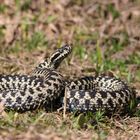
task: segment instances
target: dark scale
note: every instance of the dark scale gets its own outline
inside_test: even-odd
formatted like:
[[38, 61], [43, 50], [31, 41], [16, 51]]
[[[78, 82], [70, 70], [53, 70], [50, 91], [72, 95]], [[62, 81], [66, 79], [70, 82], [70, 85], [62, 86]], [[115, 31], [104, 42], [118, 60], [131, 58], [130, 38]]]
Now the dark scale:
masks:
[[80, 85], [79, 88], [79, 90], [82, 90], [83, 89], [83, 85]]
[[128, 103], [129, 102], [129, 98], [127, 96], [123, 97], [125, 98], [125, 102]]
[[118, 101], [121, 106], [122, 103], [122, 99], [119, 98]]
[[57, 60], [55, 59], [57, 58], [61, 55], [58, 53], [54, 55], [52, 59], [51, 57], [51, 61]]
[[6, 83], [5, 86], [8, 90], [9, 89], [12, 87], [9, 86], [12, 86], [8, 84], [10, 83]]
[[29, 86], [30, 85], [32, 84], [32, 80], [30, 79], [28, 82]]
[[125, 96], [129, 96], [129, 91], [127, 89], [125, 92]]
[[70, 97], [71, 98], [73, 98], [75, 95], [76, 90], [75, 92], [75, 90], [71, 90], [69, 91]]
[[2, 83], [0, 86], [1, 86], [0, 89], [2, 91], [7, 90], [6, 86]]
[[74, 85], [70, 87], [72, 88], [70, 89], [75, 89], [75, 85]]
[[124, 92], [121, 90], [119, 93], [122, 99], [123, 97], [124, 99]]
[[58, 84], [54, 83], [53, 84], [54, 88], [58, 89], [59, 88]]
[[44, 88], [45, 88], [44, 82], [46, 81], [42, 78], [39, 78], [39, 87]]
[[6, 97], [8, 93], [7, 91], [0, 91], [4, 94], [2, 94], [2, 98], [6, 98]]
[[9, 76], [4, 76], [3, 78], [8, 82], [6, 83], [10, 82], [10, 80]]
[[52, 94], [52, 90], [51, 89], [47, 89], [47, 94], [50, 95]]
[[57, 79], [58, 83], [62, 83], [63, 80], [58, 78]]
[[12, 99], [10, 97], [6, 99], [6, 101], [8, 104], [12, 104]]
[[29, 103], [31, 103], [33, 99], [33, 97], [32, 96], [28, 96], [26, 101]]
[[54, 77], [58, 77], [59, 74], [55, 71], [50, 71], [49, 75]]
[[40, 92], [42, 91], [42, 87], [36, 87], [36, 90]]
[[11, 107], [10, 105], [6, 107], [9, 107], [7, 108], [12, 107], [13, 110], [17, 111], [21, 110], [19, 109], [19, 105], [17, 105], [17, 103], [13, 103]]
[[103, 99], [106, 98], [107, 98], [107, 92], [101, 91], [100, 90], [100, 94]]
[[28, 87], [28, 89], [30, 93], [30, 94], [34, 94], [34, 89], [30, 87], [29, 89]]
[[25, 94], [25, 91], [20, 91], [20, 95], [23, 96], [25, 96], [26, 92]]
[[110, 80], [110, 83], [112, 83], [118, 79], [111, 78], [113, 79], [110, 79], [109, 78], [109, 76], [108, 79], [109, 81]]
[[79, 94], [80, 98], [84, 98], [85, 94], [85, 91], [83, 90], [79, 90]]
[[78, 84], [78, 80], [73, 82], [75, 83], [76, 87]]
[[89, 93], [91, 99], [94, 99], [96, 95], [96, 93], [97, 91], [93, 89], [93, 90], [90, 91], [90, 95]]
[[16, 83], [14, 81], [12, 84], [12, 88], [15, 89], [16, 89]]
[[88, 110], [89, 110], [90, 102], [91, 101], [86, 99], [85, 101], [85, 105], [87, 109]]
[[2, 77], [4, 76], [0, 74], [0, 83], [3, 82]]
[[45, 84], [49, 86], [53, 85], [52, 84], [51, 81], [45, 81]]
[[114, 106], [113, 102], [111, 98], [109, 98], [108, 101], [108, 103], [111, 109], [112, 107], [112, 109], [117, 106]]
[[41, 99], [43, 97], [43, 93], [39, 93], [41, 94], [38, 94], [38, 98]]
[[101, 98], [98, 98], [97, 103], [99, 107], [102, 107], [103, 106], [103, 102]]
[[101, 88], [103, 85], [103, 83], [100, 83]]
[[11, 92], [10, 96], [11, 94], [11, 96], [16, 98], [17, 90], [10, 90]]
[[52, 76], [50, 76], [49, 79], [53, 81], [56, 81], [56, 78]]
[[118, 96], [117, 95], [115, 91], [110, 92], [108, 90], [108, 92], [114, 99]]
[[23, 103], [22, 102], [22, 98], [20, 97], [16, 97], [16, 102], [19, 104]]
[[84, 81], [82, 77], [81, 79], [77, 79], [80, 81], [81, 85], [84, 85]]
[[41, 77], [38, 81], [38, 79], [33, 81], [35, 82], [33, 83], [34, 85], [32, 86], [36, 87], [38, 84], [38, 83], [42, 82], [42, 78]]

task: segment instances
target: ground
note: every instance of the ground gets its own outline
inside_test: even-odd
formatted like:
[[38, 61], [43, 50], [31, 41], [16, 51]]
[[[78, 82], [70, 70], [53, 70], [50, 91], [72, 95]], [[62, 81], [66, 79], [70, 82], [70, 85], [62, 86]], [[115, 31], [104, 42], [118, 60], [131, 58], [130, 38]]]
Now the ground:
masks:
[[[0, 0], [0, 73], [3, 74], [16, 74], [14, 73], [30, 74], [33, 68], [42, 60], [48, 56], [57, 48], [66, 43], [72, 43], [73, 49], [72, 53], [62, 64], [58, 70], [65, 76], [70, 77], [78, 77], [84, 75], [104, 74], [108, 75], [112, 74], [128, 82], [132, 86], [136, 88], [137, 96], [140, 95], [140, 23], [140, 0], [103, 0], [58, 0], [27, 0], [23, 1], [17, 0]], [[64, 119], [62, 112], [46, 112], [42, 110], [20, 114], [12, 112], [7, 113], [2, 111], [0, 114], [0, 139], [25, 139], [29, 140], [34, 139], [55, 139], [53, 140], [74, 139], [84, 140], [93, 139], [97, 140], [108, 139], [139, 139], [140, 135], [140, 113], [138, 106], [136, 112], [130, 116], [121, 117], [117, 116], [108, 118], [99, 113], [95, 115], [86, 116], [90, 118], [86, 124], [82, 124], [83, 115], [76, 117], [72, 114], [68, 113]], [[93, 116], [94, 119], [90, 120]]]

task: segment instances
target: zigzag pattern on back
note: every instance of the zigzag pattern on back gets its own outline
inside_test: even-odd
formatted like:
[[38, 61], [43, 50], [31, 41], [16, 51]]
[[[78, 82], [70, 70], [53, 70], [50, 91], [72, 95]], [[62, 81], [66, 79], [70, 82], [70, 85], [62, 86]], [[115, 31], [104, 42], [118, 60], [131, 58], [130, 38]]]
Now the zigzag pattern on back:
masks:
[[136, 99], [135, 91], [124, 82], [121, 80], [114, 77], [102, 76], [88, 76], [79, 78], [74, 80], [64, 79], [62, 75], [58, 72], [56, 70], [60, 64], [63, 60], [65, 58], [69, 55], [72, 49], [70, 45], [65, 45], [58, 49], [48, 58], [43, 62], [42, 62], [35, 68], [33, 72], [30, 76], [26, 75], [0, 75], [0, 102], [4, 103], [5, 108], [21, 112], [32, 110], [45, 105], [48, 104], [55, 99], [64, 95], [65, 88], [67, 88], [67, 106], [70, 111], [78, 110], [79, 111], [91, 111], [93, 112], [99, 110], [104, 110], [109, 112], [113, 112], [119, 109], [124, 109], [130, 105], [132, 101]]

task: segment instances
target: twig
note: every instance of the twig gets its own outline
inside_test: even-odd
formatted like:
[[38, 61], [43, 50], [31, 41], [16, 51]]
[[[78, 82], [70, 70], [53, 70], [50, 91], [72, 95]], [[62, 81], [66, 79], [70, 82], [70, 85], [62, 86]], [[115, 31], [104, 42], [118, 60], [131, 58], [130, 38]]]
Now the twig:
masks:
[[64, 98], [64, 102], [63, 115], [64, 120], [66, 117], [66, 110], [67, 98], [67, 87], [65, 89]]

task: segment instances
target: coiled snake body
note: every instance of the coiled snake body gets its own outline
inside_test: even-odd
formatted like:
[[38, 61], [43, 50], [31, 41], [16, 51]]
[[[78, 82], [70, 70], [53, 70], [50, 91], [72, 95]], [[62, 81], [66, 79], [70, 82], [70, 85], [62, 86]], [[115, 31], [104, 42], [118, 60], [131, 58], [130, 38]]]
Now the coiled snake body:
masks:
[[119, 79], [113, 77], [103, 76], [90, 76], [84, 77], [74, 80], [68, 80], [64, 79], [62, 75], [58, 72], [56, 70], [65, 57], [71, 52], [71, 47], [68, 45], [66, 45], [61, 48], [56, 50], [48, 59], [41, 63], [36, 67], [31, 75], [0, 75], [0, 102], [4, 105], [5, 109], [18, 111], [19, 112], [23, 112], [31, 110], [34, 110], [39, 107], [43, 106], [47, 103], [48, 104], [55, 99], [64, 95], [65, 87], [67, 90], [67, 97], [66, 95], [68, 109], [72, 111], [76, 110], [81, 111], [96, 111], [100, 109], [107, 111], [113, 111], [117, 109], [124, 108], [130, 105], [131, 101], [135, 100], [135, 91], [130, 88], [127, 84]]

